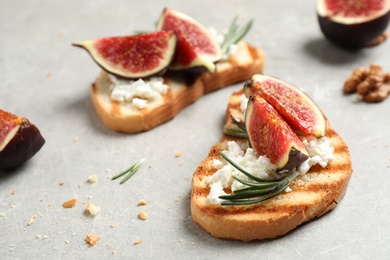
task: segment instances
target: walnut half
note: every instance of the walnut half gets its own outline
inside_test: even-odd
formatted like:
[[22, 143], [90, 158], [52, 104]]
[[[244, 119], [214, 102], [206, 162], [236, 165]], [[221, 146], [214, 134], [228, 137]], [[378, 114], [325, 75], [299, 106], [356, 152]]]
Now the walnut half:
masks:
[[360, 96], [363, 101], [371, 103], [380, 102], [387, 98], [390, 92], [390, 73], [385, 73], [382, 69], [380, 65], [372, 63], [369, 69], [363, 67], [359, 67], [355, 69], [345, 82], [343, 89], [345, 94], [356, 93]]

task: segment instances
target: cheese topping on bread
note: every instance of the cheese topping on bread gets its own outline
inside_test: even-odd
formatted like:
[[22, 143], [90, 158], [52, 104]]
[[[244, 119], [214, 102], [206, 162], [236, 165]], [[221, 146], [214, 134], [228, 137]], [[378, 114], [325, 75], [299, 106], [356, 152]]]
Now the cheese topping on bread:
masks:
[[[258, 156], [253, 149], [249, 147], [249, 141], [229, 141], [227, 144], [228, 146], [226, 150], [222, 151], [224, 153], [240, 166], [259, 178], [267, 180], [276, 180], [284, 175], [281, 173], [277, 173], [277, 169], [276, 165], [272, 164], [266, 156]], [[249, 181], [249, 178], [228, 163], [224, 160], [214, 159], [213, 166], [217, 170], [207, 181], [210, 186], [210, 191], [208, 197], [211, 204], [221, 204], [222, 200], [218, 197], [226, 194], [223, 188], [228, 188], [232, 191], [248, 187], [235, 179], [234, 181], [233, 175], [244, 180]], [[302, 140], [309, 153], [310, 157], [299, 166], [296, 170], [302, 175], [307, 173], [311, 167], [317, 164], [324, 168], [329, 164], [327, 163], [334, 159], [334, 149], [330, 141], [327, 137], [309, 139]], [[289, 191], [288, 187], [285, 191]]]
[[111, 83], [110, 87], [111, 93], [110, 98], [115, 101], [125, 102], [129, 102], [139, 109], [145, 108], [149, 101], [154, 101], [162, 99], [162, 95], [165, 95], [167, 92], [169, 87], [164, 83], [164, 79], [161, 77], [152, 77], [148, 79], [140, 79], [136, 80], [122, 79], [118, 78], [114, 75], [108, 74]]

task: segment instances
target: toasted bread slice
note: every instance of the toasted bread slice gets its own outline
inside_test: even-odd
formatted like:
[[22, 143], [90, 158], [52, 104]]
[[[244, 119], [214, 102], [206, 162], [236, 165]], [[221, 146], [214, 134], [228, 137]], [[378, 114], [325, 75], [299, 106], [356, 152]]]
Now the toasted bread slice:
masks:
[[[306, 175], [299, 175], [290, 185], [291, 191], [282, 193], [261, 203], [245, 206], [224, 206], [211, 204], [207, 197], [210, 190], [207, 179], [213, 175], [216, 170], [212, 165], [213, 159], [221, 159], [219, 151], [226, 150], [228, 141], [233, 140], [239, 142], [244, 140], [223, 135], [221, 142], [215, 145], [193, 174], [192, 183], [191, 208], [193, 221], [199, 225], [213, 236], [219, 238], [232, 239], [246, 241], [271, 238], [283, 235], [300, 225], [324, 214], [334, 208], [344, 195], [352, 173], [350, 154], [347, 146], [340, 136], [335, 132], [327, 120], [327, 136], [333, 145], [335, 159], [324, 168], [318, 165], [313, 166]], [[233, 124], [229, 115], [239, 118], [243, 117], [240, 108], [240, 98], [242, 90], [233, 94], [230, 98], [226, 115], [227, 125]]]
[[131, 133], [135, 133], [149, 130], [171, 119], [183, 109], [207, 93], [233, 84], [248, 79], [254, 74], [261, 72], [264, 66], [265, 58], [263, 50], [252, 46], [243, 41], [238, 44], [238, 50], [228, 61], [224, 61], [217, 63], [217, 71], [213, 74], [206, 72], [202, 74], [194, 79], [188, 79], [185, 74], [179, 75], [164, 75], [164, 83], [170, 87], [168, 91], [161, 99], [152, 101], [144, 108], [140, 109], [136, 108], [129, 103], [114, 101], [110, 99], [110, 89], [111, 81], [106, 72], [102, 71], [96, 81], [92, 84], [91, 93], [91, 97], [96, 111], [103, 123], [108, 127], [118, 132]]

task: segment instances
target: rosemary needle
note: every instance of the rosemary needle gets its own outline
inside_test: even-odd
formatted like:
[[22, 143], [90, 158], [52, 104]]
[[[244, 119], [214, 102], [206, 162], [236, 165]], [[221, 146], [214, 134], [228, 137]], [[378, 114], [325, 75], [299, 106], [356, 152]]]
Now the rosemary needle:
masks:
[[226, 126], [223, 132], [223, 134], [234, 137], [237, 137], [247, 139], [249, 138], [246, 130], [245, 125], [240, 122], [235, 118], [231, 115], [230, 114], [231, 119], [234, 124], [234, 126]]
[[121, 184], [122, 184], [127, 181], [130, 177], [134, 175], [142, 165], [145, 160], [146, 159], [141, 159], [141, 160], [131, 166], [127, 169], [119, 173], [111, 178], [111, 180], [114, 180], [128, 173], [129, 174], [125, 176], [120, 183]]
[[225, 36], [225, 38], [222, 44], [221, 45], [222, 53], [227, 53], [229, 49], [230, 45], [238, 43], [248, 32], [252, 26], [253, 22], [253, 20], [251, 20], [241, 28], [238, 28], [237, 19], [237, 17], [235, 17], [232, 22]]
[[286, 177], [275, 180], [266, 180], [259, 178], [248, 172], [226, 155], [222, 152], [219, 154], [231, 165], [250, 179], [248, 180], [244, 180], [236, 176], [231, 176], [236, 180], [249, 187], [236, 190], [231, 194], [219, 196], [220, 199], [223, 199], [222, 205], [247, 205], [261, 202], [271, 198], [279, 194], [285, 190], [289, 186], [292, 181], [299, 173], [298, 171], [291, 171], [290, 175]]

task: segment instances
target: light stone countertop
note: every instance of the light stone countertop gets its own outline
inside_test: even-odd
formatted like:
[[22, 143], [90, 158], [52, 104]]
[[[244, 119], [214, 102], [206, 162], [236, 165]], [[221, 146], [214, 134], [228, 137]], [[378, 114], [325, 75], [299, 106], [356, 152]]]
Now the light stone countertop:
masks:
[[[40, 130], [47, 143], [32, 160], [11, 173], [1, 173], [0, 182], [0, 254], [2, 259], [256, 259], [384, 259], [390, 256], [390, 116], [390, 99], [378, 104], [356, 103], [356, 95], [344, 96], [341, 91], [344, 80], [358, 66], [368, 66], [373, 62], [380, 64], [385, 71], [390, 71], [390, 40], [378, 46], [353, 52], [340, 49], [324, 39], [317, 22], [314, 1], [301, 0], [217, 1], [137, 1], [133, 0], [91, 1], [18, 0], [0, 2], [0, 108], [30, 119]], [[247, 243], [215, 239], [193, 223], [190, 217], [189, 199], [192, 174], [209, 150], [220, 138], [227, 101], [231, 93], [241, 88], [242, 84], [237, 84], [209, 94], [185, 109], [172, 120], [148, 132], [132, 135], [119, 134], [108, 129], [98, 119], [89, 97], [89, 88], [100, 70], [85, 51], [71, 46], [73, 42], [109, 36], [131, 34], [135, 31], [151, 30], [164, 7], [169, 7], [186, 13], [205, 25], [224, 30], [236, 14], [241, 22], [254, 18], [254, 27], [245, 39], [253, 45], [263, 48], [266, 54], [265, 74], [275, 76], [302, 88], [317, 102], [350, 149], [354, 171], [345, 197], [333, 211], [318, 219], [302, 226], [285, 236], [277, 239]], [[109, 178], [142, 158], [147, 159], [141, 169], [124, 186]], [[88, 201], [101, 207], [101, 212], [93, 219], [85, 215], [84, 210]], [[90, 247], [84, 242], [87, 233], [97, 233], [101, 238], [96, 246]], [[75, 207], [65, 210], [61, 203], [72, 198], [79, 199]], [[139, 211], [148, 212], [149, 219], [144, 221], [137, 218]], [[97, 175], [98, 181], [92, 184], [87, 182], [89, 175]], [[149, 203], [144, 206], [136, 206], [142, 198]], [[134, 245], [136, 240], [142, 240], [142, 244]], [[174, 156], [178, 152], [182, 153], [181, 157]]]

